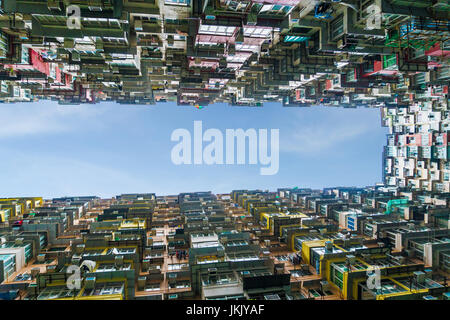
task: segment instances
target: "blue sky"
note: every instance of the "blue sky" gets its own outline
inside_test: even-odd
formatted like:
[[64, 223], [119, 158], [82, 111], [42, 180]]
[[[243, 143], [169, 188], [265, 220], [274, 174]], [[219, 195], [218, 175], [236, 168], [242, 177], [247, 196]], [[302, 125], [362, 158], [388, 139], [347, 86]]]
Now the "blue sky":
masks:
[[[41, 101], [36, 103], [0, 105], [0, 196], [42, 196], [46, 198], [73, 195], [94, 195], [108, 197], [123, 193], [142, 192], [154, 192], [160, 195], [191, 191], [229, 192], [233, 189], [265, 189], [273, 190], [279, 187], [306, 187], [319, 188], [333, 186], [364, 186], [381, 182], [382, 149], [386, 140], [387, 128], [382, 128], [379, 109], [350, 109], [327, 107], [295, 108], [284, 108], [278, 103], [266, 103], [263, 108], [231, 107], [225, 104], [210, 105], [200, 110], [193, 107], [177, 106], [172, 103], [165, 103], [154, 106], [129, 106], [112, 103], [104, 103], [93, 105], [63, 106], [51, 101]], [[174, 165], [171, 161], [171, 151], [176, 143], [170, 140], [171, 132], [178, 128], [185, 128], [193, 132], [193, 120], [203, 120], [203, 131], [209, 128], [217, 128], [225, 134], [225, 129], [280, 129], [280, 165], [278, 174], [270, 176], [260, 175], [260, 165]]]

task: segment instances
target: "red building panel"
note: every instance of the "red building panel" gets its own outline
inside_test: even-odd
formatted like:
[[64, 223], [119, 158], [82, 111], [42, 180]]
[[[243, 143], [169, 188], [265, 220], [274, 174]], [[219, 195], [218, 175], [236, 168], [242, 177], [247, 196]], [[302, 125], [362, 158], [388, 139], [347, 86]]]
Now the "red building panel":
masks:
[[47, 75], [47, 77], [50, 73], [49, 63], [44, 62], [42, 56], [36, 51], [32, 49], [30, 49], [30, 61], [32, 66], [37, 70]]

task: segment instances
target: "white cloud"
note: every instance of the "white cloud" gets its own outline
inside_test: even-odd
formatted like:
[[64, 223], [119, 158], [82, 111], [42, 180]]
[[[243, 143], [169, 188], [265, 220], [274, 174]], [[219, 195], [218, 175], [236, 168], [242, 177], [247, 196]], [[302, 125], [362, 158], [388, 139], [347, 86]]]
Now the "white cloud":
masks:
[[42, 101], [37, 103], [4, 104], [0, 105], [0, 139], [37, 134], [55, 133], [72, 131], [77, 129], [76, 121], [93, 117], [99, 116], [105, 112], [105, 108], [98, 105], [92, 106], [87, 105], [67, 106], [60, 106], [51, 101]]
[[34, 193], [32, 194], [47, 197], [51, 197], [79, 195], [89, 195], [110, 196], [126, 192], [136, 192], [133, 190], [146, 190], [148, 183], [140, 177], [136, 177], [121, 170], [106, 165], [102, 163], [102, 159], [94, 159], [91, 161], [83, 161], [62, 156], [53, 156], [37, 154], [32, 154], [15, 151], [9, 151], [10, 158], [3, 161], [2, 167], [5, 171], [1, 173], [1, 178], [9, 182], [0, 186], [0, 193], [8, 196], [27, 195], [22, 193], [25, 189], [27, 194]]
[[281, 141], [280, 151], [285, 152], [291, 152], [310, 156], [317, 155], [327, 150], [340, 144], [348, 142], [368, 132], [373, 129], [373, 125], [367, 121], [358, 122], [358, 123], [348, 121], [336, 122], [330, 122], [326, 119], [320, 119], [320, 121], [316, 123], [312, 123], [305, 125], [305, 121], [301, 121], [292, 129], [284, 131]]

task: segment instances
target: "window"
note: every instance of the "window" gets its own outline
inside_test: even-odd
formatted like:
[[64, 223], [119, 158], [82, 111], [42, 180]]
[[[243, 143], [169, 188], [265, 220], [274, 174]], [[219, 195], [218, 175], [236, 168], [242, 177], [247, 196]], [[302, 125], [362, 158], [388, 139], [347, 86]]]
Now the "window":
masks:
[[199, 29], [199, 33], [207, 34], [218, 35], [232, 36], [234, 33], [236, 29], [237, 28], [233, 26], [229, 26], [207, 25], [201, 25]]
[[227, 9], [235, 11], [242, 11], [246, 9], [250, 2], [236, 1], [227, 1]]
[[96, 271], [99, 272], [103, 272], [121, 270], [131, 270], [131, 264], [127, 263], [126, 263], [120, 268], [116, 267], [115, 264], [102, 264], [98, 267]]
[[227, 62], [234, 63], [243, 63], [247, 60], [247, 56], [242, 56], [236, 55], [234, 56], [228, 56], [227, 58]]
[[165, 4], [174, 5], [188, 5], [190, 4], [190, 0], [165, 0]]
[[176, 270], [180, 270], [184, 268], [187, 268], [188, 266], [188, 264], [169, 264], [168, 266], [168, 270], [171, 271]]
[[331, 278], [332, 282], [338, 286], [341, 290], [343, 287], [343, 275], [342, 270], [338, 265], [332, 264], [331, 273]]
[[169, 288], [171, 289], [175, 289], [190, 288], [190, 286], [191, 286], [189, 281], [177, 281], [173, 283], [169, 283]]
[[253, 45], [237, 44], [236, 47], [236, 51], [248, 51], [257, 52], [259, 50], [259, 46]]
[[264, 28], [260, 27], [245, 27], [244, 30], [244, 36], [247, 37], [261, 37], [265, 38], [270, 37], [272, 30], [272, 28], [268, 27]]
[[343, 16], [340, 16], [334, 20], [331, 24], [331, 35], [332, 39], [334, 39], [342, 35], [344, 31]]
[[255, 254], [233, 254], [235, 255], [230, 255], [227, 260], [230, 261], [248, 261], [259, 260], [258, 256]]
[[160, 290], [160, 284], [158, 283], [154, 283], [156, 284], [150, 284], [145, 287], [144, 291], [155, 291]]
[[113, 285], [104, 284], [96, 288], [93, 294], [94, 295], [100, 295], [117, 294], [121, 294], [123, 291], [123, 284]]
[[293, 7], [292, 6], [272, 5], [263, 5], [260, 11], [258, 12], [261, 14], [270, 14], [281, 15], [285, 15], [289, 13]]

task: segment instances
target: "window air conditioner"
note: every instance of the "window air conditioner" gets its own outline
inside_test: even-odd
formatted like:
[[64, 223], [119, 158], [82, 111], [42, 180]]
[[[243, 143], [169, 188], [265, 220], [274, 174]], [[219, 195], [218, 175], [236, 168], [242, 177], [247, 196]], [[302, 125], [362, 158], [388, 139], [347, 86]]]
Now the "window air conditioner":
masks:
[[102, 1], [100, 0], [90, 0], [89, 3], [89, 10], [92, 11], [102, 11]]
[[49, 10], [61, 10], [60, 5], [60, 1], [58, 0], [48, 0], [47, 2], [47, 6]]

